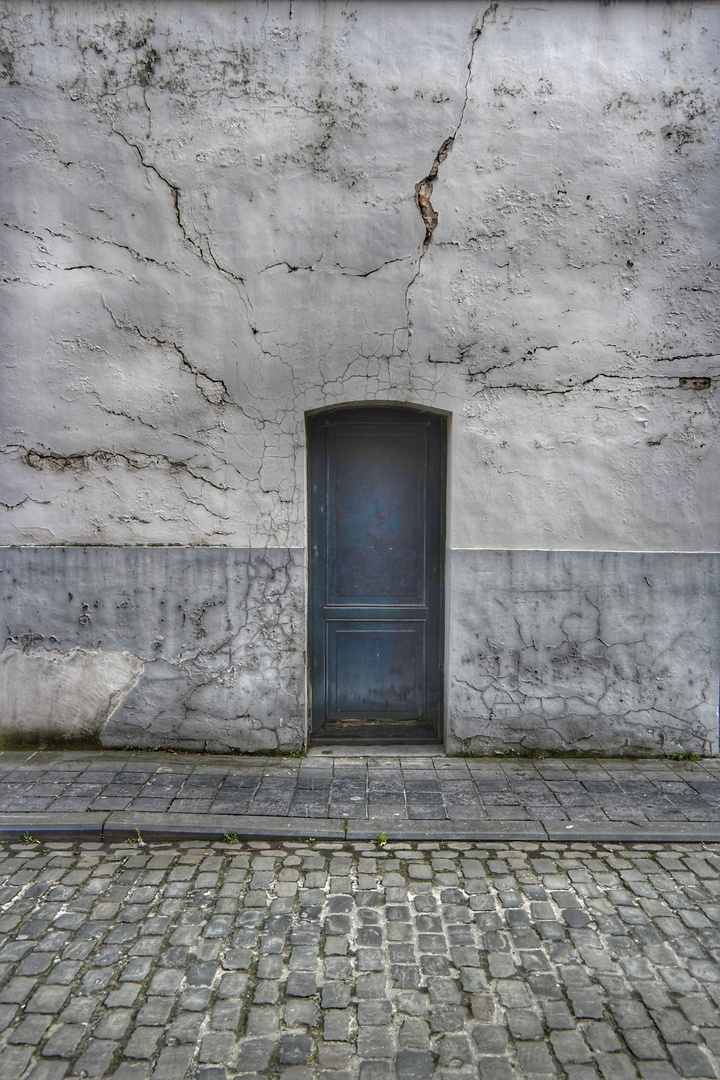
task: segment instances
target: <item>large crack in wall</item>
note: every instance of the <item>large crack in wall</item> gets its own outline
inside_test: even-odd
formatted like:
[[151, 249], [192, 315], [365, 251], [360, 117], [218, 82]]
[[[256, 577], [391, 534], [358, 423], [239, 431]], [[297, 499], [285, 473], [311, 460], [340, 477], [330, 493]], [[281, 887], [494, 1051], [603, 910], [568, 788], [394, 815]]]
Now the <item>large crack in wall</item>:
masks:
[[439, 217], [431, 202], [435, 181], [437, 179], [439, 167], [445, 160], [453, 146], [455, 136], [450, 136], [442, 144], [426, 177], [417, 184], [415, 190], [419, 208], [426, 230], [423, 246], [426, 250], [432, 240], [433, 233], [438, 223]]
[[486, 9], [482, 16], [479, 25], [472, 30], [472, 46], [467, 66], [467, 77], [465, 81], [463, 102], [459, 118], [454, 130], [442, 143], [426, 176], [416, 184], [415, 190], [418, 207], [426, 230], [423, 246], [423, 251], [428, 248], [439, 220], [438, 214], [432, 205], [431, 200], [440, 165], [445, 161], [453, 146], [461, 126], [466, 110], [475, 54], [476, 45], [484, 30], [486, 19], [497, 11], [498, 3], [493, 1]]

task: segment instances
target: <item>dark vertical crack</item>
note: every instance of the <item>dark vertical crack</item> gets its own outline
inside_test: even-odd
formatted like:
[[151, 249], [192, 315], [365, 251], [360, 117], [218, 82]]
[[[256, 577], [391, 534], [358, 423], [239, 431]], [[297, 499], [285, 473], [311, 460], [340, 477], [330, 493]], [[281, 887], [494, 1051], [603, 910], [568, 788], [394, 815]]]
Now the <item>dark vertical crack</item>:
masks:
[[493, 0], [485, 10], [479, 24], [475, 23], [472, 32], [472, 43], [465, 82], [463, 103], [457, 123], [452, 133], [445, 139], [437, 153], [429, 172], [415, 187], [416, 199], [426, 231], [422, 249], [419, 253], [413, 274], [407, 285], [404, 298], [406, 318], [406, 331], [409, 339], [412, 335], [411, 298], [414, 285], [420, 275], [423, 257], [428, 249], [435, 229], [438, 223], [438, 215], [432, 205], [431, 198], [440, 167], [447, 157], [462, 125], [469, 98], [469, 89], [473, 68], [476, 46], [483, 32], [487, 18], [495, 13], [499, 0]]
[[470, 80], [471, 80], [476, 45], [483, 31], [486, 19], [497, 10], [498, 0], [494, 0], [484, 12], [479, 25], [474, 27], [471, 53], [468, 61], [463, 104], [457, 124], [452, 134], [444, 140], [437, 153], [428, 174], [415, 185], [416, 199], [426, 230], [423, 246], [423, 253], [432, 241], [433, 234], [438, 222], [438, 214], [433, 207], [431, 199], [435, 182], [437, 178], [440, 165], [444, 162], [453, 146], [463, 120], [468, 101]]

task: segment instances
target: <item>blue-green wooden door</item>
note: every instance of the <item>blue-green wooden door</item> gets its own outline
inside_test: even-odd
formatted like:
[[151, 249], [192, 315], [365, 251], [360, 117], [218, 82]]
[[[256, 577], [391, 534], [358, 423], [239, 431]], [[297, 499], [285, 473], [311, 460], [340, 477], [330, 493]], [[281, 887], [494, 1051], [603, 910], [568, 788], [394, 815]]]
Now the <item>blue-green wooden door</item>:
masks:
[[317, 732], [324, 724], [344, 721], [391, 722], [390, 731], [399, 721], [428, 725], [439, 734], [441, 718], [441, 619], [443, 588], [445, 426], [442, 416], [408, 409], [367, 407], [341, 410], [312, 417], [308, 423], [310, 477], [310, 650], [312, 731]]

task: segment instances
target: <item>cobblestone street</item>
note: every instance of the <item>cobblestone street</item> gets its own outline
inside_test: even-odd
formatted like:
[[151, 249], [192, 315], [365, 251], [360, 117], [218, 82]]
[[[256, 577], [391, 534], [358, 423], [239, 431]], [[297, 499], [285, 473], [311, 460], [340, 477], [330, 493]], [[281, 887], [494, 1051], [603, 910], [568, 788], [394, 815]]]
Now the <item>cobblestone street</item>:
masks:
[[165, 1080], [282, 1077], [286, 1080], [430, 1080], [543, 1080], [550, 1077], [661, 1080], [717, 1076], [720, 1053], [720, 846], [712, 844], [471, 843], [269, 842], [150, 844], [36, 843], [30, 840], [0, 849], [0, 1008], [2, 1080], [59, 1080], [66, 1076]]

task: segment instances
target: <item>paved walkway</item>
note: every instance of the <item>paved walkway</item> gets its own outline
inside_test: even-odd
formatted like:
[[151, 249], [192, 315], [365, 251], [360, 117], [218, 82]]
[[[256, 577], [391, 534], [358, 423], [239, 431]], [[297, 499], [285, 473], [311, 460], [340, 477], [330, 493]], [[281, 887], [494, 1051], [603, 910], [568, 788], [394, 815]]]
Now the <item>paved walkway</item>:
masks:
[[216, 844], [15, 844], [0, 848], [0, 1074], [3, 1080], [61, 1080], [68, 1076], [120, 1080], [527, 1080], [676, 1080], [717, 1077], [720, 1058], [720, 845], [424, 842], [419, 843], [305, 842]]
[[609, 840], [720, 839], [720, 758], [697, 761], [592, 759], [458, 759], [430, 753], [423, 747], [389, 754], [383, 749], [358, 751], [316, 748], [306, 758], [221, 756], [144, 752], [0, 752], [0, 835], [16, 838], [21, 826], [44, 837], [51, 834], [103, 839], [124, 837], [139, 826], [144, 837], [162, 837], [285, 836], [371, 839], [381, 832], [396, 838], [564, 839], [571, 830], [575, 839]]

